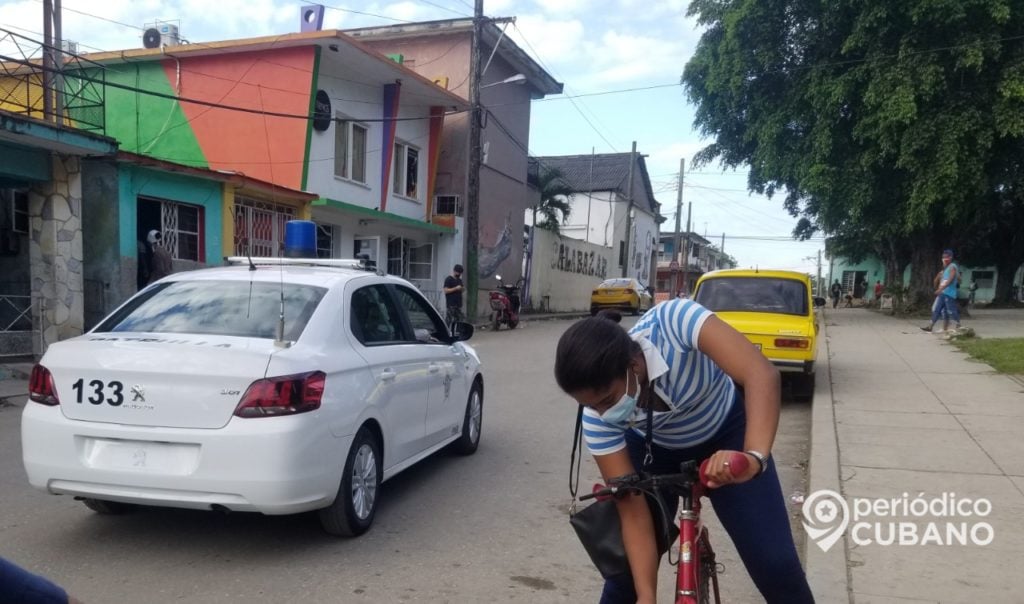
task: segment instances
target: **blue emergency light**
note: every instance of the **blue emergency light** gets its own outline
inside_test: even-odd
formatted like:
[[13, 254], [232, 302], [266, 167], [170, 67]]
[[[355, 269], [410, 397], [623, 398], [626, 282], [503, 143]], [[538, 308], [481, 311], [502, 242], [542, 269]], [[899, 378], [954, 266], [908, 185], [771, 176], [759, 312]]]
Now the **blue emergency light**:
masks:
[[316, 225], [313, 221], [301, 220], [291, 220], [286, 223], [285, 234], [285, 244], [284, 255], [288, 258], [317, 258], [316, 241]]

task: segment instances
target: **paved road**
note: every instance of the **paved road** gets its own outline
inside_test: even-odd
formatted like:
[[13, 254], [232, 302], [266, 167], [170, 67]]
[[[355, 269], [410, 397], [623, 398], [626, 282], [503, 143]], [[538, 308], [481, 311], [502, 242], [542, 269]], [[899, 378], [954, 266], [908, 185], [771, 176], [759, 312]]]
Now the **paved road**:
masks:
[[[553, 347], [569, 322], [529, 322], [513, 332], [479, 332], [472, 341], [480, 351], [487, 369], [483, 440], [478, 453], [468, 459], [442, 454], [386, 483], [374, 529], [357, 540], [334, 539], [321, 533], [315, 516], [265, 517], [249, 513], [231, 515], [151, 508], [123, 517], [99, 517], [71, 498], [45, 495], [28, 487], [20, 462], [19, 408], [0, 409], [0, 554], [56, 580], [87, 602], [278, 602], [287, 600], [353, 602], [596, 602], [601, 582], [574, 538], [567, 521], [567, 471], [575, 408], [552, 381]], [[775, 454], [781, 469], [785, 495], [803, 489], [811, 405], [786, 402]], [[713, 541], [726, 568], [722, 581], [725, 602], [760, 601], [725, 536], [711, 518]], [[672, 568], [663, 564], [661, 599], [670, 600]], [[588, 459], [581, 483], [589, 485], [598, 475]]]

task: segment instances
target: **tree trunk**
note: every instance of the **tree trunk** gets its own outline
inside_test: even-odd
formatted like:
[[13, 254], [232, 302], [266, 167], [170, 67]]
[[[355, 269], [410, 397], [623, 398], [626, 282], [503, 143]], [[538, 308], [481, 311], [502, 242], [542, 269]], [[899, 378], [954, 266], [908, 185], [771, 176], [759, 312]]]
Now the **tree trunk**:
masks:
[[935, 296], [934, 278], [939, 268], [936, 259], [940, 257], [941, 249], [925, 241], [928, 237], [919, 237], [917, 243], [911, 255], [911, 271], [909, 287], [909, 298], [907, 302], [917, 307], [930, 308]]
[[1012, 298], [1012, 288], [1017, 270], [1021, 264], [1021, 258], [1007, 255], [999, 257], [995, 265], [997, 270], [996, 277], [995, 291], [993, 302], [1002, 303], [1009, 303], [1014, 301]]

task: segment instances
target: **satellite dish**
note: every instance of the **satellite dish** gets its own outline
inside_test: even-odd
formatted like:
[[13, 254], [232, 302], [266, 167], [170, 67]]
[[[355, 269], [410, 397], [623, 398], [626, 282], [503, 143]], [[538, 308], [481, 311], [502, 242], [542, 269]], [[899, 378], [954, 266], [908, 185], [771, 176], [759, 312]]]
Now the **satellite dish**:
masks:
[[143, 35], [143, 44], [145, 48], [160, 48], [162, 41], [161, 34], [157, 28], [147, 28]]

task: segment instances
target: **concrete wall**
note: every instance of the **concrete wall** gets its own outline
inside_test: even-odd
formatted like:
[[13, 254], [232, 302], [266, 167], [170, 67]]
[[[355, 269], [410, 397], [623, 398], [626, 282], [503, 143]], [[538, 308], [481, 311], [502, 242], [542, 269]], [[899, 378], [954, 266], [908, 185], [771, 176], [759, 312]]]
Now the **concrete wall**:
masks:
[[[117, 169], [115, 162], [100, 160], [84, 160], [83, 165], [83, 206], [82, 227], [85, 234], [83, 244], [84, 264], [83, 268], [84, 286], [84, 329], [91, 329], [122, 300], [135, 291], [135, 275], [128, 284], [121, 284], [122, 266], [120, 247], [120, 217], [121, 213]], [[132, 267], [136, 267], [133, 256]]]
[[605, 279], [618, 276], [613, 267], [613, 249], [557, 235], [549, 231], [535, 229], [529, 303], [536, 309], [555, 311], [584, 311], [589, 309], [592, 289]]

